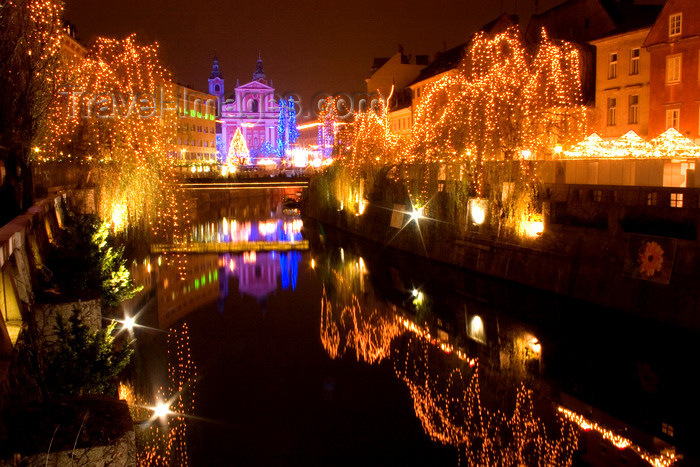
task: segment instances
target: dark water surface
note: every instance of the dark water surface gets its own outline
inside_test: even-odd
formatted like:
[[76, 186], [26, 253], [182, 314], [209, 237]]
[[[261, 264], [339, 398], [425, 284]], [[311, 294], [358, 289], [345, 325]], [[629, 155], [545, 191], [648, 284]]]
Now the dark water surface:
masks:
[[[699, 410], [686, 358], [697, 355], [692, 343], [694, 336], [660, 326], [427, 262], [345, 236], [282, 208], [283, 191], [259, 191], [224, 200], [200, 202], [191, 233], [195, 243], [266, 242], [273, 251], [154, 255], [139, 263], [137, 275], [146, 287], [139, 322], [171, 333], [139, 328], [135, 363], [136, 386], [146, 399], [159, 386], [164, 397], [182, 394], [172, 409], [189, 415], [170, 422], [168, 457], [171, 465], [220, 466], [431, 466], [512, 464], [533, 465], [651, 465], [642, 458], [661, 459], [659, 452], [690, 443], [698, 434], [693, 424]], [[308, 249], [288, 249], [308, 240]]]

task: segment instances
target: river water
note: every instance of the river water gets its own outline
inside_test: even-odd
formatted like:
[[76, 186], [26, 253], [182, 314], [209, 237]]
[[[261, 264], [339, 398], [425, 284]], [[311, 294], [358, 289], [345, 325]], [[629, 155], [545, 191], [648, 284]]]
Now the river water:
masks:
[[[684, 450], [698, 434], [693, 423], [699, 412], [687, 358], [696, 355], [692, 334], [475, 275], [358, 240], [282, 207], [285, 190], [242, 190], [236, 193], [198, 195], [197, 214], [189, 233], [197, 249], [213, 253], [158, 253], [138, 260], [133, 272], [145, 290], [125, 310], [138, 318], [131, 384], [143, 405], [167, 399], [174, 414], [161, 419], [144, 417], [138, 436], [151, 465], [225, 466], [564, 465], [643, 465], [668, 460], [660, 452], [690, 454]], [[255, 244], [258, 251], [238, 251], [244, 242]]]

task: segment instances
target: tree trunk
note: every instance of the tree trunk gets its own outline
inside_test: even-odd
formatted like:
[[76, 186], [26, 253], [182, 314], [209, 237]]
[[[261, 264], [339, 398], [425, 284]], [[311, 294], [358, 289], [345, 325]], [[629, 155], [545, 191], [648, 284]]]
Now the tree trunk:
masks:
[[21, 163], [21, 189], [22, 197], [21, 201], [22, 211], [25, 212], [34, 205], [34, 181], [32, 164], [23, 161], [27, 160], [23, 158]]

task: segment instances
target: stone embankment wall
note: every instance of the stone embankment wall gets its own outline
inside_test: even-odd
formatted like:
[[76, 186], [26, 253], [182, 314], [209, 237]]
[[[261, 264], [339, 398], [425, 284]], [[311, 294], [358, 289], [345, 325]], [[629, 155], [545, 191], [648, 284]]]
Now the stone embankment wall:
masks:
[[[57, 315], [67, 319], [76, 309], [83, 322], [93, 329], [100, 329], [102, 317], [101, 303], [99, 299], [65, 303], [38, 303], [36, 291], [37, 279], [57, 233], [65, 222], [67, 205], [75, 212], [84, 213], [94, 212], [95, 204], [94, 192], [90, 190], [74, 190], [50, 196], [41, 200], [26, 212], [0, 228], [0, 268], [2, 276], [0, 287], [0, 310], [2, 314], [0, 321], [0, 382], [4, 379], [19, 332], [29, 323], [35, 324], [48, 343], [55, 339], [55, 326]], [[59, 447], [49, 454], [45, 453], [22, 458], [21, 465], [87, 465], [136, 466], [135, 436], [126, 404], [110, 398], [95, 403], [102, 408], [98, 411], [92, 406], [88, 412], [93, 414], [91, 422], [100, 427], [92, 431], [100, 432], [108, 424], [109, 429], [120, 431], [110, 443], [100, 439], [90, 443], [88, 448], [67, 449]], [[16, 465], [15, 460], [0, 461], [0, 465]], [[76, 435], [77, 431], [71, 435], [71, 441]]]
[[37, 303], [35, 291], [38, 277], [55, 236], [64, 223], [68, 204], [72, 210], [82, 213], [95, 212], [94, 192], [90, 190], [74, 190], [52, 195], [39, 201], [25, 213], [20, 215], [0, 228], [0, 271], [1, 275], [0, 294], [0, 309], [2, 316], [0, 323], [0, 380], [5, 373], [13, 347], [22, 328], [29, 320], [33, 320], [50, 340], [56, 316], [60, 314], [67, 318], [75, 308], [80, 309], [80, 315], [89, 326], [95, 329], [101, 328], [101, 307], [98, 300], [94, 300], [51, 305]]
[[29, 318], [35, 302], [34, 284], [37, 273], [41, 268], [55, 234], [64, 221], [64, 207], [67, 195], [61, 194], [40, 200], [37, 204], [5, 225], [0, 228], [0, 267], [2, 278], [2, 288], [0, 292], [0, 308], [2, 312], [2, 320], [0, 320], [0, 351], [6, 365], [24, 320]]

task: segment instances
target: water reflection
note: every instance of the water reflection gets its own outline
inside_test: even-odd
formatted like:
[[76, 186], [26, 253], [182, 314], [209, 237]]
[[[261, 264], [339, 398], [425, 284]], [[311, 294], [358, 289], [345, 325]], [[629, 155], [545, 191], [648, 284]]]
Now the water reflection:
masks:
[[[535, 416], [530, 391], [523, 386], [518, 390], [514, 410], [509, 416], [498, 410], [488, 410], [481, 402], [477, 359], [467, 357], [465, 351], [454, 347], [455, 338], [443, 330], [432, 335], [428, 328], [416, 323], [405, 312], [401, 317], [396, 307], [387, 306], [368, 294], [359, 299], [352, 287], [364, 283], [364, 272], [357, 266], [365, 260], [348, 261], [348, 254], [343, 250], [339, 264], [328, 263], [329, 269], [326, 279], [326, 286], [334, 291], [331, 299], [325, 287], [321, 301], [321, 317], [320, 338], [330, 357], [336, 359], [352, 353], [358, 361], [376, 364], [387, 358], [392, 361], [396, 375], [409, 388], [415, 412], [425, 431], [433, 440], [456, 447], [468, 465], [571, 465], [573, 456], [577, 448], [577, 437], [574, 424], [562, 417], [558, 417], [557, 436], [548, 435], [543, 422]], [[413, 305], [422, 306], [426, 300], [418, 293], [411, 293]], [[483, 337], [483, 328], [476, 333], [479, 337]]]
[[[136, 393], [130, 384], [120, 384], [120, 398], [126, 400], [130, 406], [132, 417], [137, 424], [135, 428], [139, 449], [137, 454], [140, 466], [188, 466], [190, 462], [187, 439], [189, 430], [187, 416], [195, 412], [195, 385], [197, 377], [197, 370], [191, 356], [190, 340], [187, 324], [184, 323], [167, 334], [167, 353], [168, 383], [167, 387], [158, 387], [154, 398], [147, 398]], [[167, 413], [160, 417], [156, 416], [153, 408], [163, 403], [168, 408]]]
[[[404, 383], [410, 392], [415, 413], [427, 434], [435, 441], [455, 447], [466, 465], [572, 465], [577, 454], [580, 433], [593, 430], [619, 450], [630, 449], [643, 461], [655, 466], [670, 466], [677, 460], [673, 450], [654, 454], [629, 439], [585, 418], [573, 411], [534, 394], [548, 391], [541, 381], [532, 378], [540, 372], [542, 344], [532, 332], [517, 325], [496, 324], [496, 333], [491, 339], [497, 344], [487, 346], [489, 332], [478, 306], [466, 305], [462, 317], [464, 335], [450, 331], [450, 325], [432, 315], [432, 299], [422, 291], [405, 287], [397, 270], [390, 271], [393, 294], [386, 283], [380, 283], [381, 291], [374, 291], [364, 260], [341, 248], [335, 254], [328, 254], [320, 261], [312, 260], [316, 271], [323, 280], [324, 286], [321, 302], [320, 338], [326, 352], [333, 360], [351, 356], [359, 361], [376, 364], [388, 359], [392, 362], [396, 377]], [[467, 347], [481, 350], [481, 356], [469, 352]], [[487, 384], [484, 394], [481, 388], [482, 382]], [[483, 371], [479, 362], [485, 357]], [[478, 310], [470, 313], [469, 307]]]
[[[325, 242], [309, 251], [226, 250], [216, 254], [182, 254], [184, 269], [156, 254], [137, 266], [154, 302], [155, 325], [166, 330], [188, 324], [193, 336], [192, 359], [200, 364], [202, 377], [197, 386], [200, 402], [182, 411], [221, 422], [214, 427], [190, 420], [198, 444], [184, 457], [197, 465], [230, 465], [229, 454], [234, 448], [241, 465], [361, 465], [360, 454], [352, 458], [353, 446], [371, 443], [376, 451], [388, 454], [375, 465], [394, 465], [389, 456], [404, 456], [402, 465], [451, 465], [457, 455], [464, 465], [570, 465], [578, 457], [590, 433], [599, 433], [614, 453], [634, 451], [637, 458], [662, 467], [673, 463], [672, 455], [655, 455], [635, 444], [627, 433], [594, 423], [591, 412], [566, 402], [541, 380], [547, 369], [554, 366], [551, 356], [580, 350], [578, 345], [561, 345], [569, 336], [553, 323], [559, 342], [539, 324], [525, 324], [498, 313], [491, 293], [505, 310], [536, 302], [520, 295], [515, 299], [501, 283], [495, 286], [470, 278], [462, 282], [459, 296], [449, 284], [443, 297], [426, 277], [434, 273], [396, 255], [387, 259], [352, 247], [338, 249]], [[298, 217], [283, 213], [279, 204], [260, 196], [260, 202], [198, 209], [201, 218], [190, 231], [190, 242], [249, 245], [259, 241], [271, 245], [299, 243], [315, 236], [304, 229]], [[161, 438], [168, 451], [186, 449]], [[164, 385], [163, 396], [177, 393], [177, 386]], [[292, 461], [283, 457], [293, 448], [298, 456]], [[581, 365], [574, 359], [571, 368], [577, 373]], [[177, 363], [177, 351], [166, 356]], [[436, 452], [446, 462], [434, 461]], [[378, 426], [379, 413], [386, 426]]]
[[224, 217], [214, 222], [201, 223], [192, 227], [190, 239], [192, 243], [225, 243], [230, 244], [256, 242], [299, 242], [303, 239], [301, 232], [303, 224], [298, 215], [279, 214], [273, 212], [270, 219], [254, 221], [240, 221]]
[[223, 254], [218, 257], [219, 294], [217, 300], [219, 312], [223, 313], [224, 306], [229, 293], [229, 280], [235, 278], [238, 282], [238, 290], [241, 295], [247, 295], [253, 297], [261, 304], [278, 289], [278, 277], [281, 281], [281, 290], [291, 289], [295, 291], [297, 285], [299, 265], [301, 261], [301, 253], [297, 251], [277, 252], [258, 252], [252, 251], [241, 254]]

